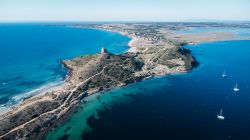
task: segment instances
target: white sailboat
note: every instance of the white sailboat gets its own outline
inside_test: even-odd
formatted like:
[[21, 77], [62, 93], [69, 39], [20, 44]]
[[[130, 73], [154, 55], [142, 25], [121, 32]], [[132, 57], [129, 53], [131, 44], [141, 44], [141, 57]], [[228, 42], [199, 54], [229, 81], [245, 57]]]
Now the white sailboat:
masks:
[[224, 120], [226, 118], [221, 114], [223, 113], [222, 108], [220, 112], [217, 116], [217, 118], [220, 120]]
[[225, 70], [222, 75], [222, 78], [226, 78], [227, 76]]
[[237, 92], [241, 89], [238, 88], [238, 84], [235, 85], [233, 90], [235, 91], [233, 92]]

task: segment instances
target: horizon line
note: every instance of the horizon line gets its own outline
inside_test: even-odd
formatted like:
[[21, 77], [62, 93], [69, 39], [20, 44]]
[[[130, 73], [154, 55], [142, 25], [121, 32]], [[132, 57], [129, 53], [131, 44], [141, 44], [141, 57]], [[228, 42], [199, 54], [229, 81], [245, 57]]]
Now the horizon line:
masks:
[[5, 20], [0, 20], [0, 23], [143, 23], [141, 22], [150, 23], [154, 23], [175, 22], [185, 22], [189, 23], [194, 22], [194, 23], [205, 22], [203, 23], [210, 22], [215, 22], [219, 23], [228, 22], [250, 22], [250, 20], [224, 20], [206, 19], [191, 19], [189, 20], [161, 20], [157, 21], [153, 20], [15, 20], [17, 21], [12, 20], [8, 20], [4, 21]]

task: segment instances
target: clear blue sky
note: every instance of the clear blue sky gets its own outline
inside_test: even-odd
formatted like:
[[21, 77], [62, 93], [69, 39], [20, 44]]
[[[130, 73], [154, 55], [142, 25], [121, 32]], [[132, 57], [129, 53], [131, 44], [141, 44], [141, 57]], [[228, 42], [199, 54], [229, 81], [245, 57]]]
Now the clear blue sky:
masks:
[[250, 0], [0, 0], [0, 21], [175, 21], [192, 20], [203, 19], [226, 20], [246, 20], [250, 21]]

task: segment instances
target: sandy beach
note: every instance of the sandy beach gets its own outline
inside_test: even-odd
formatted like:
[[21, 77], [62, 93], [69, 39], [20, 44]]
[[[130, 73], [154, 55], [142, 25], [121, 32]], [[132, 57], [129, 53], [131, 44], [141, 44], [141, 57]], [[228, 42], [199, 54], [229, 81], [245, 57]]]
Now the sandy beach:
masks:
[[137, 51], [135, 44], [137, 42], [138, 38], [136, 37], [132, 37], [130, 43], [129, 41], [128, 46], [130, 46], [129, 50], [127, 51], [129, 52], [136, 53]]

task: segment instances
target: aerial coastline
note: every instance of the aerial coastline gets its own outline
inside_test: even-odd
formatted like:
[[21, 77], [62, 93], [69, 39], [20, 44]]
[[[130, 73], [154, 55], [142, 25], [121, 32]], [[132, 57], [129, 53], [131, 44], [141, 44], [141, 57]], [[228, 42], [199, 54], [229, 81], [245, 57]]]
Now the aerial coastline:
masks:
[[64, 85], [51, 91], [47, 91], [45, 94], [29, 98], [22, 103], [13, 108], [12, 110], [0, 116], [1, 123], [0, 134], [0, 139], [14, 139], [18, 138], [31, 139], [38, 136], [42, 136], [56, 124], [61, 119], [77, 106], [81, 101], [81, 99], [100, 91], [113, 88], [118, 86], [122, 86], [145, 79], [145, 78], [157, 75], [162, 75], [171, 74], [188, 71], [199, 64], [192, 55], [190, 51], [181, 46], [191, 43], [197, 43], [217, 41], [228, 40], [232, 40], [236, 39], [231, 33], [210, 33], [208, 34], [202, 33], [198, 35], [181, 35], [175, 34], [160, 25], [154, 24], [102, 24], [100, 25], [77, 25], [74, 27], [100, 29], [108, 31], [116, 32], [131, 38], [131, 40], [128, 45], [131, 47], [128, 51], [122, 54], [116, 55], [109, 53], [108, 50], [104, 49], [98, 54], [84, 56], [75, 58], [71, 60], [65, 60], [61, 62], [70, 72], [66, 80]]

